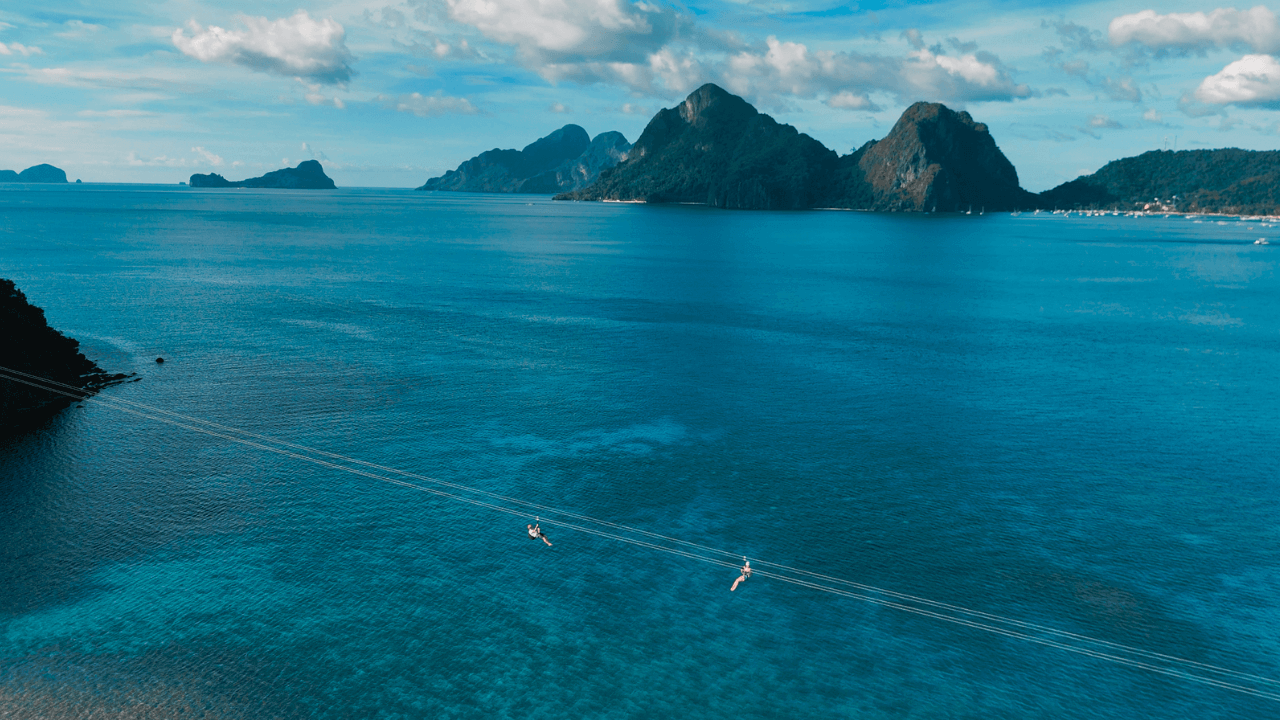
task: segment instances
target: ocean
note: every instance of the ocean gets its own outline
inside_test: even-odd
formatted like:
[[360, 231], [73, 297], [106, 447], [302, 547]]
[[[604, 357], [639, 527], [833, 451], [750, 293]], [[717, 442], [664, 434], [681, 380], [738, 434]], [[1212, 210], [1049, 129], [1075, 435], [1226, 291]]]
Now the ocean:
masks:
[[[1280, 717], [1280, 227], [1265, 221], [1220, 218], [718, 211], [700, 207], [551, 202], [546, 196], [494, 196], [367, 189], [322, 192], [85, 185], [0, 190], [0, 277], [10, 278], [104, 369], [138, 376], [0, 446], [0, 718], [984, 718], [1246, 719]], [[568, 528], [564, 516], [473, 494], [514, 514], [385, 481], [390, 470], [353, 474], [347, 459], [324, 466], [158, 420], [163, 410], [422, 476], [410, 484], [450, 483], [618, 524], [609, 537]], [[804, 586], [759, 572], [730, 593], [742, 556], [861, 584]], [[1043, 635], [1089, 654], [993, 631], [1017, 621], [1072, 634]], [[724, 551], [722, 566], [669, 551], [690, 547], [640, 534], [642, 530]], [[552, 547], [527, 537], [536, 515]], [[119, 400], [158, 409], [138, 415], [120, 411]], [[924, 600], [986, 613], [968, 616]]]

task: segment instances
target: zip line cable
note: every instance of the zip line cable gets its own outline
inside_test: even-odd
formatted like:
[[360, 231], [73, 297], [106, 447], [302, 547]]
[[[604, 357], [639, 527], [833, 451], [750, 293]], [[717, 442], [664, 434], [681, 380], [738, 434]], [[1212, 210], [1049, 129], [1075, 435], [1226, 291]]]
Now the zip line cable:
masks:
[[[1203, 671], [1280, 686], [1280, 681], [1169, 655], [1149, 651], [1028, 622], [859, 583], [778, 563], [757, 559], [757, 565], [771, 567], [866, 591], [1026, 629], [1105, 647], [1151, 659], [1193, 666]], [[464, 485], [449, 482], [301, 445], [124, 399], [98, 397], [100, 401], [120, 403], [276, 444], [455, 489], [479, 494], [551, 513], [675, 543], [737, 559], [738, 554], [661, 534], [502, 495]], [[20, 375], [39, 382], [57, 385], [77, 392], [79, 388], [0, 366], [0, 371]], [[580, 529], [553, 518], [551, 522]]]
[[[632, 527], [364, 461], [127, 400], [103, 397], [70, 385], [0, 366], [0, 378], [79, 400], [92, 399], [120, 411], [302, 461], [520, 517], [527, 517], [528, 512], [457, 494], [304, 454], [309, 453], [534, 509], [723, 556], [736, 558], [730, 561], [552, 518], [550, 522], [560, 527], [715, 565], [736, 568], [739, 554]], [[1112, 651], [1126, 653], [1244, 681], [1280, 686], [1277, 680], [1056, 629], [1050, 627], [892, 591], [784, 565], [757, 559], [757, 564], [817, 579], [811, 580], [757, 569], [755, 574], [799, 586], [919, 615], [1169, 676], [1280, 702], [1279, 693], [1247, 686], [1068, 643], [1072, 641], [1102, 646]], [[938, 612], [942, 610], [1020, 628], [1026, 632]], [[877, 597], [821, 583], [837, 584], [886, 597]], [[914, 607], [907, 602], [924, 605], [937, 610]], [[1059, 639], [1040, 637], [1032, 632], [1049, 635]]]

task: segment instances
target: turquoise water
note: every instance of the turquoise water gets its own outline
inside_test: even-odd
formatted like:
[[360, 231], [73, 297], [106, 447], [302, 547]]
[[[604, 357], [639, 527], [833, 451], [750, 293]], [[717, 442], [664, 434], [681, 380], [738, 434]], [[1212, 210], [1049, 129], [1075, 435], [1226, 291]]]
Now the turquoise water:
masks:
[[[837, 212], [756, 213], [379, 190], [326, 193], [87, 186], [0, 192], [0, 269], [105, 368], [141, 377], [106, 394], [772, 561], [1280, 680], [1280, 452], [1280, 230], [1257, 222], [1007, 215], [920, 217]], [[736, 571], [544, 524], [552, 549], [525, 537], [524, 520], [257, 450], [89, 403], [0, 448], [0, 705], [14, 717], [82, 718], [93, 712], [207, 718], [1262, 718], [1280, 715], [1277, 703], [758, 577], [729, 594]]]

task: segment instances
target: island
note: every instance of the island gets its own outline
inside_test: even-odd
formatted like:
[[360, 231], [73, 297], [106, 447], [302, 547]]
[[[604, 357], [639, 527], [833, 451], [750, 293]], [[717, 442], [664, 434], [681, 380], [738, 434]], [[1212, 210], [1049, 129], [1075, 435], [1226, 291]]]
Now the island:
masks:
[[581, 126], [569, 124], [526, 146], [521, 150], [495, 148], [474, 157], [441, 176], [430, 179], [416, 190], [423, 191], [452, 191], [498, 193], [543, 193], [550, 194], [577, 190], [594, 183], [602, 171], [613, 167], [626, 158], [632, 146], [621, 133], [613, 131], [602, 133], [592, 139]]
[[1154, 151], [1110, 162], [1093, 174], [1083, 176], [1042, 193], [1042, 206], [1055, 209], [1152, 210], [1164, 212], [1207, 213], [1242, 215], [1280, 215], [1280, 151], [1253, 151], [1229, 148], [1216, 150]]
[[762, 113], [741, 98], [708, 83], [690, 94], [680, 106], [660, 111], [649, 123], [626, 160], [601, 174], [599, 181], [581, 190], [560, 194], [556, 199], [699, 203], [722, 208], [747, 209], [784, 209], [831, 208], [898, 211], [961, 211], [984, 208], [993, 211], [1036, 207], [1038, 197], [1020, 187], [1015, 168], [1000, 151], [986, 126], [977, 122], [966, 112], [956, 112], [938, 103], [916, 103], [907, 109], [884, 140], [870, 142], [843, 158], [809, 136]]
[[326, 175], [320, 163], [314, 159], [301, 162], [296, 168], [285, 168], [267, 173], [260, 177], [237, 181], [229, 181], [219, 174], [193, 174], [189, 180], [189, 187], [210, 188], [263, 188], [286, 189], [337, 189], [333, 180]]
[[61, 169], [49, 164], [41, 164], [25, 169], [19, 173], [12, 170], [0, 170], [0, 183], [11, 183], [15, 182], [30, 183], [68, 183], [66, 173]]
[[79, 343], [49, 326], [42, 309], [31, 304], [12, 280], [0, 279], [0, 335], [6, 339], [0, 346], [0, 372], [0, 437], [7, 437], [29, 429], [72, 404], [73, 399], [64, 395], [36, 388], [19, 381], [23, 377], [12, 372], [24, 373], [71, 386], [81, 395], [92, 395], [109, 386], [126, 380], [131, 376], [107, 373], [79, 352]]

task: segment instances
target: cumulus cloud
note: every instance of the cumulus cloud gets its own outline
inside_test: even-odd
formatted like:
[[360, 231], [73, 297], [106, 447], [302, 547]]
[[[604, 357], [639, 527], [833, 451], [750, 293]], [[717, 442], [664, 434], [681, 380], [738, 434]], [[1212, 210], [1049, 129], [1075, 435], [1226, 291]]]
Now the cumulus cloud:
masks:
[[327, 105], [332, 106], [338, 109], [345, 109], [345, 103], [337, 96], [326, 96], [321, 91], [322, 87], [320, 83], [311, 83], [307, 82], [300, 77], [294, 79], [305, 88], [304, 98], [310, 105]]
[[415, 93], [394, 97], [378, 95], [378, 99], [386, 107], [401, 112], [411, 113], [419, 117], [430, 117], [453, 113], [462, 114], [475, 114], [480, 111], [466, 98], [445, 96], [441, 93], [428, 96]]
[[954, 101], [1010, 100], [1032, 95], [1027, 85], [1015, 83], [997, 57], [983, 52], [956, 56], [941, 54], [941, 48], [927, 48], [917, 33], [905, 35], [915, 49], [905, 57], [896, 57], [827, 51], [811, 52], [804, 44], [780, 41], [771, 36], [766, 40], [767, 50], [763, 53], [740, 52], [728, 59], [724, 79], [728, 87], [739, 94], [760, 97], [787, 95], [802, 97], [826, 96], [833, 107], [856, 102], [855, 97], [860, 96], [869, 104], [868, 91], [889, 92], [905, 102], [922, 99]]
[[1120, 123], [1112, 119], [1105, 115], [1095, 114], [1089, 118], [1089, 126], [1093, 128], [1112, 129], [1122, 129], [1124, 126]]
[[0, 55], [10, 56], [15, 55], [21, 55], [25, 58], [35, 54], [43, 54], [43, 50], [40, 47], [23, 45], [19, 43], [0, 43]]
[[445, 0], [450, 19], [474, 27], [490, 39], [514, 46], [525, 61], [536, 65], [569, 63], [587, 60], [608, 63], [641, 63], [675, 37], [681, 20], [674, 10], [643, 2], [630, 3], [625, 0], [546, 0], [542, 2], [523, 0]]
[[1260, 53], [1272, 53], [1280, 50], [1280, 26], [1275, 15], [1267, 7], [1259, 5], [1251, 9], [1242, 11], [1231, 8], [1221, 8], [1208, 12], [1158, 14], [1152, 9], [1113, 18], [1108, 29], [1109, 40], [1114, 46], [1136, 43], [1159, 53], [1166, 52], [1180, 53], [1203, 52], [1211, 48], [1243, 46]]
[[191, 150], [203, 159], [207, 163], [213, 166], [221, 166], [224, 162], [223, 158], [207, 150], [201, 146], [194, 146]]
[[849, 91], [842, 91], [829, 97], [825, 102], [828, 106], [836, 109], [877, 111], [882, 109], [877, 105], [865, 94], [855, 94]]
[[561, 103], [557, 102], [549, 105], [548, 110], [553, 113], [562, 114], [570, 112], [570, 108]]
[[1214, 105], [1236, 104], [1241, 105], [1271, 105], [1280, 103], [1280, 62], [1270, 55], [1248, 55], [1227, 65], [1222, 71], [1203, 80], [1194, 93], [1194, 98], [1201, 102]]
[[301, 147], [302, 151], [310, 156], [310, 158], [316, 160], [328, 163], [329, 159], [325, 153], [316, 149], [306, 142], [302, 142]]
[[351, 68], [352, 57], [345, 45], [345, 31], [342, 25], [331, 19], [314, 20], [302, 9], [291, 16], [272, 20], [263, 17], [237, 16], [244, 30], [229, 30], [214, 26], [204, 27], [193, 20], [189, 23], [190, 37], [179, 27], [171, 36], [172, 43], [185, 54], [201, 61], [240, 65], [254, 70], [288, 76], [295, 76], [326, 84], [346, 84], [354, 74]]

